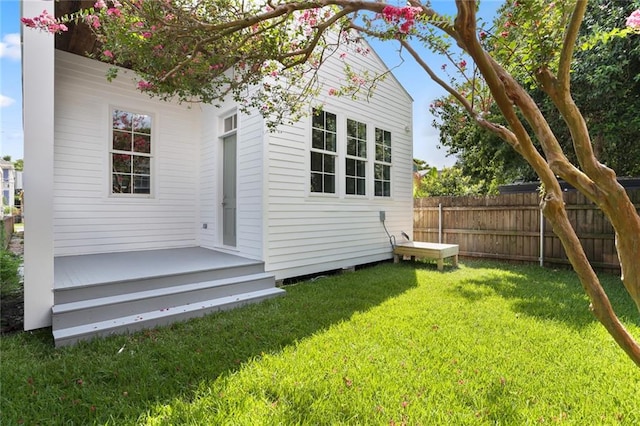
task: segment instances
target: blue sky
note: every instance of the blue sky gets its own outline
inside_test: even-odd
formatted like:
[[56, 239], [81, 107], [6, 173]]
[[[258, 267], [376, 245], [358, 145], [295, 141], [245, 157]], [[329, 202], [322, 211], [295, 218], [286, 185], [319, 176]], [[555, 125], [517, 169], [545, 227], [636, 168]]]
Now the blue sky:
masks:
[[9, 155], [15, 160], [21, 158], [23, 153], [22, 143], [23, 135], [22, 130], [21, 89], [20, 54], [20, 25], [19, 21], [20, 11], [20, 3], [16, 0], [0, 0], [0, 122], [0, 156]]
[[[22, 132], [20, 54], [20, 2], [16, 0], [0, 0], [0, 129], [0, 155], [11, 155], [14, 160], [23, 157]], [[422, 159], [432, 166], [441, 167], [453, 165], [455, 158], [445, 157], [445, 149], [437, 149], [438, 141], [438, 133], [431, 125], [433, 119], [428, 110], [429, 104], [445, 92], [427, 77], [423, 70], [408, 57], [405, 63], [392, 71], [414, 99], [413, 133], [414, 137], [414, 157]], [[371, 43], [379, 56], [391, 67], [395, 67], [399, 62], [396, 43]], [[484, 0], [481, 4], [480, 15], [490, 19], [503, 1], [499, 0]], [[452, 15], [455, 11], [454, 0], [432, 0], [433, 8], [441, 13]], [[433, 56], [425, 56], [436, 70], [443, 63], [443, 59]]]

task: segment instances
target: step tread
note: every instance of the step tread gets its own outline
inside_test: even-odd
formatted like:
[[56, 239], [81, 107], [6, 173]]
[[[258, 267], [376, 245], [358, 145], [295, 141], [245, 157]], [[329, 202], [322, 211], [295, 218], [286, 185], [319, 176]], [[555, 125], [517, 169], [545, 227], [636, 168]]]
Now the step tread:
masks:
[[220, 287], [250, 281], [273, 278], [275, 284], [275, 275], [268, 273], [257, 273], [255, 274], [245, 275], [214, 280], [159, 288], [96, 298], [58, 304], [52, 307], [52, 313], [55, 315], [73, 311], [80, 310], [138, 300], [160, 297], [173, 294], [184, 293], [212, 287]]
[[116, 329], [132, 324], [150, 322], [160, 319], [173, 316], [226, 305], [244, 301], [283, 294], [285, 291], [276, 287], [208, 300], [196, 302], [184, 305], [148, 312], [132, 315], [76, 326], [53, 330], [54, 341], [72, 338], [80, 338], [101, 332], [108, 332], [109, 330]]

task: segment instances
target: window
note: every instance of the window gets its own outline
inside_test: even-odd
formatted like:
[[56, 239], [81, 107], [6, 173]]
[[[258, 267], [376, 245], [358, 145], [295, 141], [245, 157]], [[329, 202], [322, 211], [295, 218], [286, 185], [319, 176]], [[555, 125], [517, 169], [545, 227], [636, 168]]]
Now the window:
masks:
[[151, 194], [151, 116], [120, 110], [114, 110], [112, 114], [112, 133], [110, 151], [112, 194]]
[[347, 149], [345, 162], [346, 168], [346, 194], [355, 195], [366, 195], [366, 152], [367, 148], [366, 139], [366, 124], [353, 120], [347, 118]]
[[375, 153], [374, 176], [374, 192], [375, 196], [391, 197], [391, 133], [387, 131], [376, 128], [375, 131]]
[[223, 119], [223, 123], [224, 133], [227, 133], [237, 129], [237, 114], [233, 114]]
[[311, 192], [320, 193], [336, 193], [336, 188], [337, 126], [337, 120], [336, 115], [325, 111], [313, 109], [312, 128], [311, 167]]

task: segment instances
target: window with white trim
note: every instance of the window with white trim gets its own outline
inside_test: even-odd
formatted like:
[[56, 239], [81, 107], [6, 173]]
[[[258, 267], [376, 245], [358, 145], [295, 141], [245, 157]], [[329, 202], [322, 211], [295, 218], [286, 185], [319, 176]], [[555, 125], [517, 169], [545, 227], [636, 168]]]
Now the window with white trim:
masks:
[[366, 195], [366, 168], [367, 146], [367, 128], [366, 124], [351, 119], [347, 119], [347, 145], [345, 163], [345, 193], [351, 195]]
[[311, 157], [311, 180], [310, 184], [311, 192], [318, 193], [330, 193], [332, 194], [336, 192], [336, 169], [337, 147], [337, 119], [336, 115], [319, 109], [314, 109], [312, 121], [312, 142], [310, 155]]
[[374, 196], [391, 197], [391, 132], [376, 128], [375, 131], [375, 151], [374, 174]]
[[112, 187], [111, 194], [136, 194], [147, 195], [151, 194], [152, 131], [152, 120], [150, 115], [136, 113], [122, 110], [114, 109], [112, 113], [112, 118], [110, 152], [110, 164]]

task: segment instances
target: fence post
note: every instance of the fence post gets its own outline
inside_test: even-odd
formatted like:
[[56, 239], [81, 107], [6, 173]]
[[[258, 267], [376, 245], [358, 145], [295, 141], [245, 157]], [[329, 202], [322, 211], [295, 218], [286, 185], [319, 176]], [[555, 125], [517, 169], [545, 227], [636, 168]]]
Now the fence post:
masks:
[[442, 244], [442, 203], [439, 203], [438, 210], [439, 217], [438, 215], [438, 243]]

